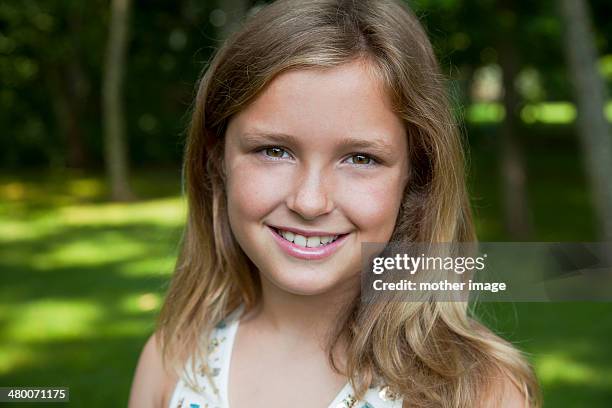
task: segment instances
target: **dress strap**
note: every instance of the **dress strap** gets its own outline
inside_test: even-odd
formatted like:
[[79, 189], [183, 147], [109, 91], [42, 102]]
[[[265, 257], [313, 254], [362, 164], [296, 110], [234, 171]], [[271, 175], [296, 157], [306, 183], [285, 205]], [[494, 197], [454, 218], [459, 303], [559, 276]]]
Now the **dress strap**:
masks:
[[204, 339], [207, 352], [207, 359], [204, 363], [198, 359], [196, 365], [196, 373], [193, 372], [192, 367], [193, 356], [189, 358], [185, 365], [182, 375], [178, 381], [170, 402], [169, 408], [227, 408], [227, 384], [229, 364], [233, 342], [243, 310], [242, 305], [217, 324], [208, 339]]

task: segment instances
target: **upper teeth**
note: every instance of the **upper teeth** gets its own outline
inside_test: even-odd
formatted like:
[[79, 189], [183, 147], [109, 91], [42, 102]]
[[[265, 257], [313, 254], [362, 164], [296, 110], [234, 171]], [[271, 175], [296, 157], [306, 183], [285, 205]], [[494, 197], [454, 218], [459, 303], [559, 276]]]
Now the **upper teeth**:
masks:
[[278, 232], [287, 240], [299, 246], [312, 248], [327, 244], [334, 241], [338, 238], [338, 235], [328, 236], [313, 236], [307, 237], [288, 231], [280, 230], [279, 228]]

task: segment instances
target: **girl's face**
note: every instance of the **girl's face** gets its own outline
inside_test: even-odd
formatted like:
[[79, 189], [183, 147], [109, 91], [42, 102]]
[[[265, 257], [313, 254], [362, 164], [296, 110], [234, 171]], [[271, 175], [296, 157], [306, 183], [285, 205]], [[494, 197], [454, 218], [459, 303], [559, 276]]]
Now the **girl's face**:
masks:
[[394, 228], [408, 174], [406, 133], [402, 121], [392, 112], [389, 98], [360, 60], [325, 70], [314, 69], [289, 71], [277, 76], [249, 106], [231, 119], [226, 132], [224, 158], [229, 220], [234, 235], [243, 250], [258, 268], [263, 283], [294, 294], [311, 295], [329, 292], [358, 275], [361, 268], [361, 242], [388, 242]]

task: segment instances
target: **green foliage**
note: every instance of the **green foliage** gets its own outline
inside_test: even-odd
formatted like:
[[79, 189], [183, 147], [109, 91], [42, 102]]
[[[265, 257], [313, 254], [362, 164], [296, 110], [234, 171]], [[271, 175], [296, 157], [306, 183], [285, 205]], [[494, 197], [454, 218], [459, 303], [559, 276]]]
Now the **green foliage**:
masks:
[[[70, 150], [75, 144], [73, 137], [79, 138], [87, 161], [77, 166], [100, 167], [103, 159], [100, 90], [107, 38], [108, 1], [73, 2], [29, 0], [21, 2], [3, 2], [0, 6], [0, 75], [3, 79], [0, 94], [0, 141], [4, 149], [0, 150], [0, 167], [43, 166], [57, 168], [76, 166], [70, 160]], [[207, 19], [212, 5], [195, 6], [195, 2], [134, 2], [130, 29], [131, 33], [125, 90], [129, 140], [132, 162], [137, 165], [144, 163], [178, 163], [182, 153], [181, 137], [197, 76], [210, 55], [216, 37]]]
[[[0, 168], [42, 167], [53, 168], [75, 167], [98, 168], [102, 166], [103, 154], [100, 89], [107, 37], [108, 1], [68, 2], [57, 0], [25, 0], [0, 3], [0, 76], [2, 80], [0, 91]], [[175, 2], [134, 2], [130, 27], [130, 41], [125, 82], [126, 113], [131, 162], [135, 167], [162, 164], [175, 165], [180, 161], [183, 137], [198, 75], [205, 66], [218, 42], [218, 28], [212, 24], [211, 13], [216, 8], [213, 1], [182, 0]], [[498, 62], [500, 38], [510, 38], [520, 48], [522, 69], [526, 72], [520, 86], [524, 97], [535, 102], [571, 100], [561, 49], [561, 28], [554, 0], [531, 2], [515, 1], [513, 7], [502, 8], [499, 2], [488, 0], [416, 0], [408, 2], [426, 26], [444, 69], [458, 86], [453, 90], [464, 105], [470, 103], [469, 86], [477, 68]], [[596, 25], [600, 55], [612, 54], [612, 25], [606, 17], [612, 10], [608, 0], [590, 1]], [[601, 67], [607, 72], [607, 66], [604, 59]]]

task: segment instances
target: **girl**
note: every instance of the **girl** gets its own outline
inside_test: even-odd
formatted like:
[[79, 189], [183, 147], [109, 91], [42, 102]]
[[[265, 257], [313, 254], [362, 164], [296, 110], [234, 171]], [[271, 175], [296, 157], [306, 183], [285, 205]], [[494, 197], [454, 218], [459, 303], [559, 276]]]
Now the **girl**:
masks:
[[525, 407], [538, 405], [538, 389], [532, 370], [517, 350], [469, 316], [466, 303], [441, 301], [360, 303], [361, 242], [458, 242], [475, 240], [463, 173], [464, 160], [460, 138], [445, 95], [445, 86], [430, 44], [415, 15], [393, 0], [281, 0], [258, 11], [217, 53], [200, 82], [192, 116], [184, 167], [189, 213], [181, 254], [160, 316], [158, 330], [146, 344], [138, 364], [130, 399], [130, 407], [331, 407]]

